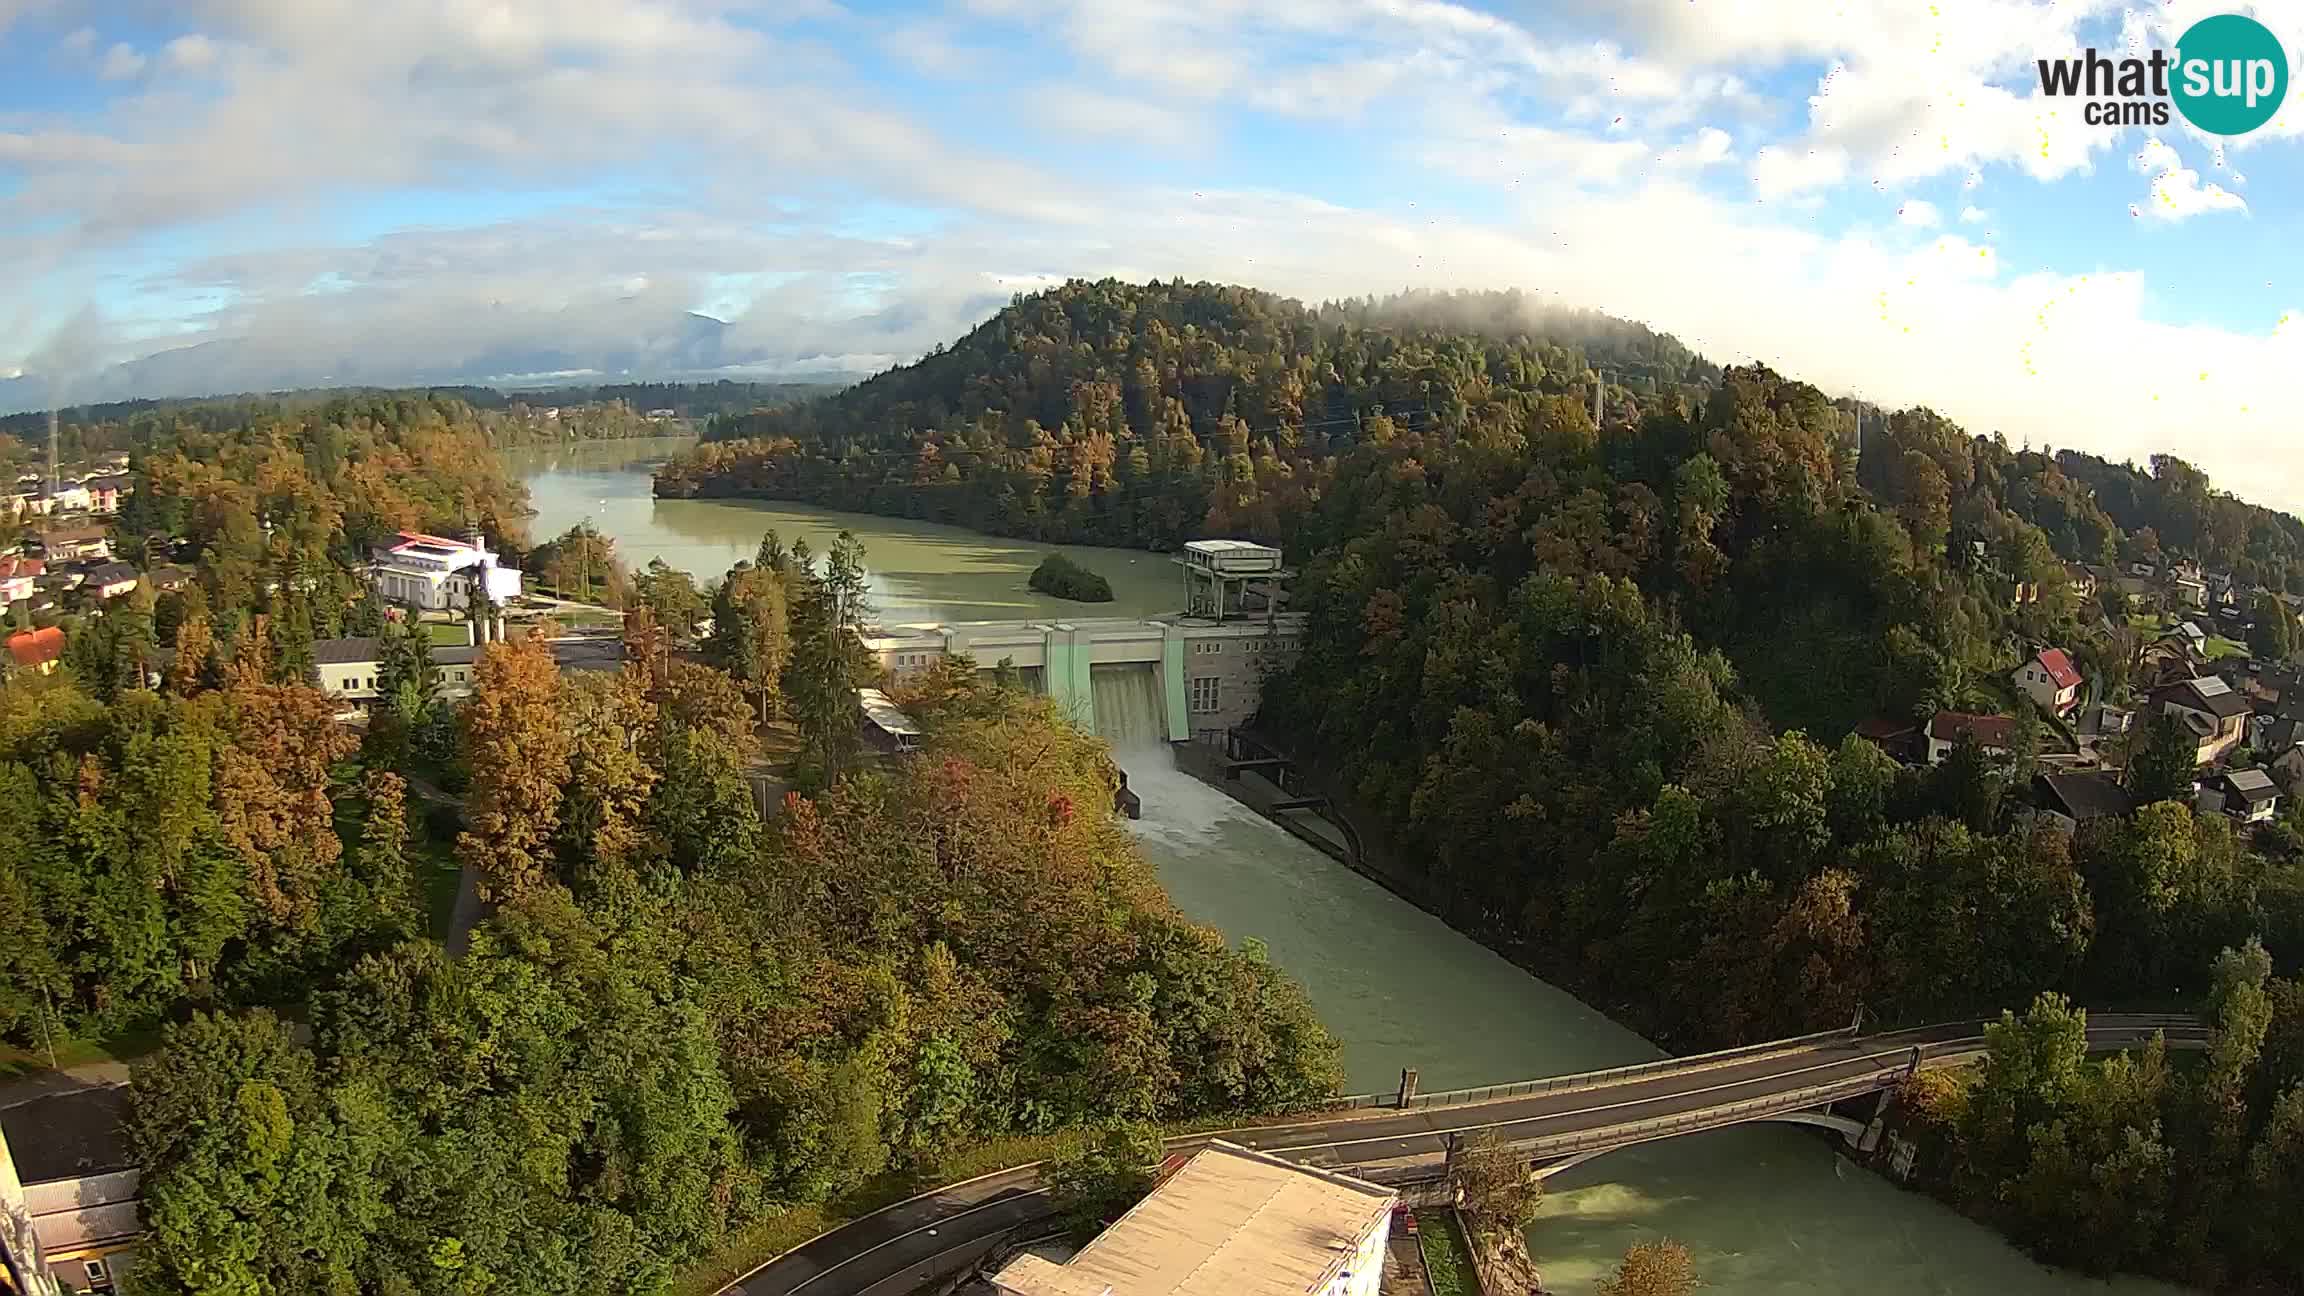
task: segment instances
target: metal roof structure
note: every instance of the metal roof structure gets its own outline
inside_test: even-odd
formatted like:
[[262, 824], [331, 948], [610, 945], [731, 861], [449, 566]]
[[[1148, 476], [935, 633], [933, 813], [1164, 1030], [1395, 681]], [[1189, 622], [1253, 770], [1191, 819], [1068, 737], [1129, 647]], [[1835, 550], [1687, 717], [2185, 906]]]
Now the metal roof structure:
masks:
[[1351, 1265], [1361, 1246], [1383, 1223], [1397, 1198], [1389, 1189], [1328, 1170], [1298, 1164], [1218, 1140], [1197, 1152], [1169, 1179], [1061, 1267], [1030, 1255], [1019, 1257], [993, 1278], [995, 1289], [1017, 1296], [1301, 1296], [1324, 1290]]
[[859, 688], [857, 692], [858, 702], [869, 720], [877, 727], [894, 738], [918, 738], [922, 732], [907, 714], [896, 706], [883, 691], [873, 688]]
[[2228, 771], [2224, 779], [2234, 792], [2251, 801], [2268, 799], [2278, 795], [2277, 787], [2265, 770], [2254, 768], [2245, 768]]

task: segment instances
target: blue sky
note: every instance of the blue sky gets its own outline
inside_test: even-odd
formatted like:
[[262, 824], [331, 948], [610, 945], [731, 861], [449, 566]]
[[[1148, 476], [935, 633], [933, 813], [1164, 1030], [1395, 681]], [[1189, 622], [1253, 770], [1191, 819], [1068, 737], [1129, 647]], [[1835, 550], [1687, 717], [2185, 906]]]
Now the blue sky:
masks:
[[[907, 358], [971, 325], [1012, 293], [1080, 274], [1223, 278], [1311, 299], [1411, 287], [1517, 287], [1655, 323], [1721, 359], [1761, 358], [1831, 390], [1939, 407], [1981, 432], [2137, 456], [2173, 445], [2262, 498], [2304, 504], [2282, 385], [2304, 360], [2303, 109], [2231, 143], [2191, 131], [2087, 128], [2076, 103], [2038, 99], [2033, 58], [2171, 44], [2200, 4], [2095, 0], [1564, 0], [1486, 5], [1446, 0], [977, 0], [891, 5], [812, 0], [144, 0], [0, 0], [0, 239], [17, 274], [1, 289], [0, 377], [13, 404], [337, 380], [484, 380], [530, 370], [861, 370]], [[2243, 4], [2303, 52], [2304, 7]], [[679, 323], [693, 309], [730, 322], [706, 344]]]

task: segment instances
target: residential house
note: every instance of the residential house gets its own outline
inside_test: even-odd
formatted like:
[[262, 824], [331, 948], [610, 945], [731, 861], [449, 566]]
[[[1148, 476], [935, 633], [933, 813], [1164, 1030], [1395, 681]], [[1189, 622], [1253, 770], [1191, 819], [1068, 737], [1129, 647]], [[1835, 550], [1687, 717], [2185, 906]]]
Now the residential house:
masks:
[[2180, 636], [2184, 642], [2196, 650], [2204, 652], [2209, 634], [2197, 621], [2188, 619], [2180, 623], [2171, 631], [2171, 635]]
[[1332, 1170], [1298, 1163], [1220, 1139], [1194, 1152], [1135, 1206], [1060, 1265], [1028, 1250], [1009, 1259], [991, 1278], [991, 1290], [1001, 1296], [1376, 1296], [1383, 1281], [1397, 1191]]
[[140, 1176], [128, 1124], [128, 1088], [124, 1085], [98, 1085], [47, 1093], [0, 1108], [0, 1250], [12, 1264], [0, 1268], [0, 1290], [13, 1291], [10, 1268], [20, 1266], [24, 1276], [48, 1279], [66, 1292], [106, 1293], [118, 1292], [140, 1233]]
[[2171, 588], [2177, 599], [2188, 607], [2205, 608], [2208, 602], [2208, 590], [2204, 581], [2195, 575], [2178, 574], [2171, 578]]
[[106, 560], [112, 557], [108, 529], [103, 525], [91, 523], [57, 525], [43, 530], [39, 537], [45, 555], [50, 561], [73, 560]]
[[2010, 673], [2012, 682], [2043, 709], [2060, 716], [2067, 714], [2078, 705], [2082, 678], [2066, 652], [2059, 648], [2045, 648]]
[[1927, 758], [1927, 746], [1918, 726], [1912, 722], [1886, 718], [1875, 718], [1859, 725], [1854, 731], [1857, 736], [1873, 743], [1901, 764], [1918, 765]]
[[2248, 720], [2246, 744], [2260, 753], [2268, 762], [2292, 748], [2304, 745], [2304, 719], [2287, 714], [2283, 711], [2258, 709]]
[[46, 565], [43, 560], [17, 557], [0, 558], [0, 607], [31, 599], [37, 587], [38, 578], [45, 573]]
[[462, 541], [403, 531], [393, 542], [377, 549], [368, 577], [383, 600], [429, 611], [465, 610], [472, 604], [474, 593], [483, 594], [489, 602], [502, 605], [521, 594], [521, 572], [499, 564], [498, 555], [488, 549], [477, 533]]
[[2125, 817], [2132, 807], [2128, 793], [2111, 775], [2092, 771], [2037, 774], [2033, 781], [2034, 802], [2042, 809], [2058, 813], [2078, 824], [2094, 819]]
[[43, 516], [53, 510], [54, 502], [37, 483], [27, 485], [19, 485], [0, 495], [0, 513], [12, 518]]
[[155, 568], [147, 574], [147, 579], [156, 592], [166, 592], [179, 591], [187, 587], [193, 580], [193, 573], [185, 568], [173, 565], [164, 565]]
[[[368, 710], [379, 700], [381, 671], [380, 641], [370, 636], [316, 640], [312, 646], [317, 688], [338, 695], [358, 710]], [[430, 657], [438, 673], [438, 697], [456, 701], [469, 696], [480, 648], [470, 643], [459, 646], [433, 646]]]
[[2156, 565], [2148, 562], [2137, 561], [2128, 564], [2128, 572], [2130, 576], [2141, 579], [2149, 579], [2157, 575], [2158, 569]]
[[2108, 704], [2101, 704], [2096, 708], [2094, 732], [2100, 736], [2113, 736], [2128, 733], [2133, 726], [2135, 717], [2132, 711]]
[[52, 504], [50, 513], [71, 513], [88, 511], [91, 500], [90, 493], [82, 483], [58, 483], [47, 492]]
[[2065, 565], [2068, 586], [2080, 600], [2093, 600], [2099, 588], [2097, 578], [2091, 569], [2083, 564], [2072, 563]]
[[104, 474], [86, 479], [82, 484], [88, 498], [87, 509], [96, 514], [115, 514], [119, 511], [121, 499], [132, 489], [132, 478], [124, 474]]
[[2243, 824], [2270, 822], [2277, 812], [2280, 792], [2272, 777], [2262, 768], [2228, 770], [2202, 784], [2198, 797], [2198, 808], [2205, 812], [2221, 812]]
[[121, 562], [110, 562], [87, 571], [84, 588], [94, 591], [99, 598], [109, 600], [133, 591], [141, 581], [140, 573], [132, 565]]
[[2220, 678], [2198, 677], [2157, 688], [2148, 697], [2154, 713], [2174, 718], [2196, 745], [2196, 764], [2212, 764], [2244, 740], [2247, 720], [2252, 710], [2245, 698]]
[[63, 654], [66, 636], [61, 628], [52, 626], [11, 635], [5, 642], [13, 668], [44, 674], [52, 673]]
[[1938, 711], [1930, 720], [1927, 730], [1926, 760], [1929, 765], [1940, 764], [1963, 735], [1972, 736], [1987, 754], [2004, 756], [2012, 752], [2010, 717], [1943, 711]]

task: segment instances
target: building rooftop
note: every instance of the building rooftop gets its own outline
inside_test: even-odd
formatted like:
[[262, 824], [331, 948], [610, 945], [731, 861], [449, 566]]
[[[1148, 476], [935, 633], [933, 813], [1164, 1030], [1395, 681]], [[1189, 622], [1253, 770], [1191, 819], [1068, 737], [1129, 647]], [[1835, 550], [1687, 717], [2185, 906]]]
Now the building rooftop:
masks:
[[2132, 806], [2127, 791], [2108, 775], [2090, 771], [2038, 775], [2037, 780], [2051, 806], [2077, 821], [2126, 815]]
[[378, 660], [378, 640], [373, 637], [348, 637], [315, 640], [312, 645], [313, 662], [317, 665], [348, 664]]
[[113, 562], [100, 565], [88, 571], [87, 576], [88, 583], [96, 585], [109, 585], [125, 580], [133, 580], [140, 579], [140, 574], [133, 565], [123, 562]]
[[1397, 1197], [1391, 1190], [1331, 1171], [1296, 1165], [1254, 1150], [1216, 1140], [1195, 1154], [1169, 1179], [1061, 1267], [1034, 1256], [1019, 1257], [994, 1278], [995, 1287], [1018, 1296], [1260, 1296], [1303, 1296], [1323, 1290], [1349, 1265], [1363, 1240], [1382, 1224]]
[[2171, 684], [2154, 694], [2154, 701], [2170, 701], [2226, 719], [2247, 713], [2253, 709], [2244, 696], [2236, 692], [2223, 680], [2213, 677], [2200, 677]]
[[2012, 722], [2008, 716], [1982, 715], [1939, 710], [1931, 719], [1928, 730], [1930, 737], [1943, 742], [1956, 742], [1963, 733], [1971, 733], [1982, 747], [2005, 749], [2010, 747]]
[[892, 702], [882, 690], [874, 688], [859, 688], [857, 692], [858, 703], [872, 723], [883, 732], [896, 737], [919, 737], [921, 732], [913, 720]]
[[2270, 799], [2278, 795], [2277, 787], [2265, 770], [2254, 768], [2229, 770], [2223, 778], [2235, 793], [2252, 802]]
[[57, 626], [12, 635], [5, 644], [17, 666], [32, 668], [56, 661], [62, 656], [65, 644], [65, 633]]
[[2036, 653], [2036, 661], [2058, 689], [2075, 687], [2083, 681], [2066, 652], [2059, 648], [2049, 648]]
[[108, 1085], [43, 1094], [0, 1109], [0, 1124], [20, 1180], [27, 1185], [84, 1177], [129, 1168], [136, 1164], [126, 1124], [130, 1091], [126, 1085]]

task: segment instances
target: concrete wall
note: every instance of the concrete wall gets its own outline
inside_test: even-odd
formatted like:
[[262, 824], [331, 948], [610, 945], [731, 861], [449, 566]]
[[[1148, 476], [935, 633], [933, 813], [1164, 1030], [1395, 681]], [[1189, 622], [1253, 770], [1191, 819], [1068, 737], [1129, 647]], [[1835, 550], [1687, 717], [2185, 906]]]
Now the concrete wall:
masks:
[[1084, 730], [1096, 728], [1091, 671], [1094, 665], [1151, 663], [1160, 671], [1169, 740], [1180, 741], [1247, 723], [1259, 709], [1264, 679], [1294, 662], [1303, 632], [1303, 616], [1284, 614], [1273, 620], [1214, 622], [1195, 618], [1087, 619], [1075, 622], [987, 622], [895, 627], [865, 640], [867, 649], [897, 683], [926, 670], [947, 652], [966, 652], [987, 671], [1005, 657], [1021, 670], [1038, 670], [1038, 685]]
[[1338, 1277], [1323, 1289], [1322, 1296], [1377, 1296], [1384, 1266], [1383, 1262], [1390, 1231], [1391, 1216], [1388, 1211], [1377, 1226], [1360, 1244]]

